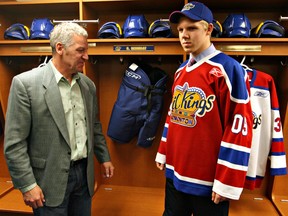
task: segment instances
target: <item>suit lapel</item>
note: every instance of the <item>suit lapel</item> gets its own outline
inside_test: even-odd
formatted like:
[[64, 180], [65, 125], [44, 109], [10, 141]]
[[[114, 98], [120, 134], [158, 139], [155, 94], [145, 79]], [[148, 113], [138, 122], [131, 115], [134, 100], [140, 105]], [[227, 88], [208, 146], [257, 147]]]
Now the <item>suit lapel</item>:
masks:
[[43, 86], [46, 88], [46, 92], [44, 96], [49, 110], [58, 128], [68, 145], [70, 145], [69, 139], [69, 135], [66, 123], [65, 115], [64, 111], [61, 97], [58, 85], [57, 85], [55, 77], [51, 66], [49, 65], [52, 63], [48, 63], [50, 64], [47, 64], [47, 68], [44, 72], [43, 82]]

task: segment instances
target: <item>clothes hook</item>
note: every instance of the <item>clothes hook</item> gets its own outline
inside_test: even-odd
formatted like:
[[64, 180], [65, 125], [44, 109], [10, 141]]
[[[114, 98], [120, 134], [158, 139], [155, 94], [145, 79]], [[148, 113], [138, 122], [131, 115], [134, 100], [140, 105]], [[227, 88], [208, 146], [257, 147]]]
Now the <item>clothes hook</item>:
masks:
[[93, 57], [91, 57], [89, 58], [91, 63], [95, 65], [96, 65], [98, 61], [97, 58]]
[[121, 55], [119, 58], [120, 63], [123, 64], [124, 60], [124, 59]]
[[280, 62], [282, 66], [286, 66], [287, 64], [287, 58], [286, 56], [283, 63], [282, 59]]
[[11, 65], [13, 62], [11, 58], [9, 56], [6, 60], [6, 63], [9, 65]]
[[[46, 65], [47, 64], [48, 56], [46, 56], [44, 62], [40, 64], [39, 64], [38, 68]], [[39, 57], [39, 62], [41, 62], [41, 57]]]

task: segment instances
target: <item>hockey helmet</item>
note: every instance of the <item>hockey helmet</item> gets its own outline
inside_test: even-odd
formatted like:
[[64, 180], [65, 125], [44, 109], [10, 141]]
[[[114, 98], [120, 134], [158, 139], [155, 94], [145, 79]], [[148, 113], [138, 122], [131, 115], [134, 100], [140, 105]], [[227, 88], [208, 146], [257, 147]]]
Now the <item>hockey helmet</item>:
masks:
[[251, 28], [251, 24], [248, 18], [245, 14], [241, 13], [242, 14], [229, 14], [226, 18], [222, 24], [223, 30], [223, 36], [226, 37], [243, 37], [247, 38], [250, 37]]
[[285, 35], [285, 30], [283, 26], [272, 20], [267, 20], [263, 22], [262, 22], [252, 29], [251, 33], [253, 37], [258, 37], [258, 38], [262, 37], [271, 38], [278, 37], [276, 38], [284, 37]]
[[30, 39], [49, 39], [50, 37], [50, 32], [53, 30], [54, 26], [51, 20], [47, 18], [38, 18], [33, 20], [31, 26], [31, 34]]
[[213, 26], [212, 37], [214, 37], [218, 38], [222, 36], [223, 31], [222, 26], [220, 22], [214, 19], [213, 20], [212, 22]]
[[119, 24], [115, 22], [106, 22], [106, 23], [102, 25], [98, 32], [98, 37], [101, 38], [121, 38], [122, 36], [122, 30]]
[[172, 37], [172, 32], [171, 27], [167, 21], [164, 21], [159, 19], [157, 20], [156, 20], [149, 26], [148, 33], [150, 37], [156, 38], [163, 37], [168, 37], [166, 38]]
[[8, 27], [4, 33], [4, 38], [7, 39], [13, 39], [28, 40], [30, 36], [30, 31], [28, 27], [20, 23], [16, 23]]
[[140, 38], [144, 37], [148, 37], [148, 32], [149, 24], [146, 19], [144, 15], [129, 15], [125, 21], [123, 27], [123, 32], [124, 38], [136, 37], [140, 37]]

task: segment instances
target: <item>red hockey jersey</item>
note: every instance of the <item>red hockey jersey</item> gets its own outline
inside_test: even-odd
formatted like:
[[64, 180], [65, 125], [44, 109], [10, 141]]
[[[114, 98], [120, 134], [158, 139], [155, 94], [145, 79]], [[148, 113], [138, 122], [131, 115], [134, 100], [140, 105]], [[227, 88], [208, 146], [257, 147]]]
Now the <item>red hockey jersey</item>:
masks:
[[216, 51], [191, 66], [186, 63], [179, 68], [175, 74], [172, 90], [173, 97], [167, 117], [162, 137], [156, 158], [156, 162], [166, 164], [166, 177], [172, 179], [176, 189], [185, 193], [202, 196], [211, 196], [212, 190], [222, 196], [232, 199], [239, 199], [242, 192], [248, 167], [248, 163], [252, 138], [252, 114], [248, 88], [248, 79], [247, 74], [238, 62], [232, 58], [219, 51]]
[[280, 117], [279, 106], [276, 88], [272, 77], [268, 74], [258, 70], [253, 69], [252, 71], [247, 71], [250, 79], [250, 86], [251, 102], [253, 117], [253, 134], [251, 150], [248, 168], [245, 185], [245, 188], [252, 190], [261, 186], [261, 183], [265, 175], [267, 166], [268, 158], [270, 159], [270, 175], [282, 175], [287, 174], [286, 167], [286, 159], [283, 138], [282, 126]]

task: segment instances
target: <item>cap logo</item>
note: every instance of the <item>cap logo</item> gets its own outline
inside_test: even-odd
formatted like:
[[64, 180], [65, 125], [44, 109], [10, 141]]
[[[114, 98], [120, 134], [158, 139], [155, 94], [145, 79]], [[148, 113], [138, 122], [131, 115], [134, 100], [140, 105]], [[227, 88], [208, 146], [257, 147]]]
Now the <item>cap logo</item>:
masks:
[[194, 4], [190, 3], [186, 4], [183, 8], [182, 11], [189, 10], [193, 9], [195, 6]]

